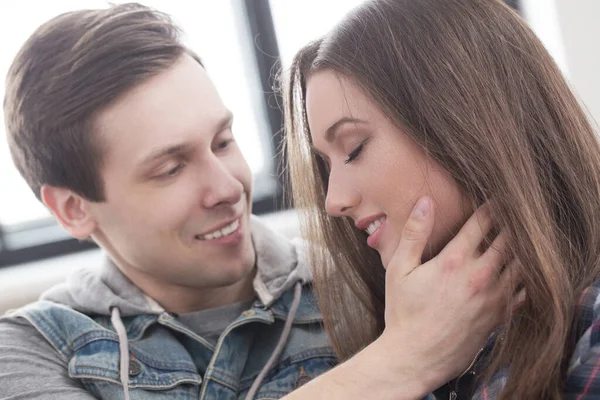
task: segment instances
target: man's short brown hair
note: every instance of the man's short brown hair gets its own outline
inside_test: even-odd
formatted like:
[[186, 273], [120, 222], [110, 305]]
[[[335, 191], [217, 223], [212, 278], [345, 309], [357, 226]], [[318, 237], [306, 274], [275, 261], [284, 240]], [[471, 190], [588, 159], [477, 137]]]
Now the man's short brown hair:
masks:
[[7, 75], [4, 108], [8, 142], [13, 159], [19, 171], [39, 199], [41, 187], [45, 185], [67, 188], [92, 201], [103, 201], [105, 197], [100, 172], [102, 161], [102, 143], [94, 133], [94, 119], [97, 114], [134, 86], [169, 68], [186, 52], [201, 62], [180, 43], [178, 29], [167, 15], [138, 4], [123, 4], [106, 9], [73, 11], [56, 17], [39, 27], [23, 46], [15, 58]]

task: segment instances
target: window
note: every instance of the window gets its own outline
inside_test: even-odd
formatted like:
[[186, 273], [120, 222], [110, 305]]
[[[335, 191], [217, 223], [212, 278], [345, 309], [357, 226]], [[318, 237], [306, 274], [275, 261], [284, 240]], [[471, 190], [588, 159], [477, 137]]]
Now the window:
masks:
[[295, 53], [307, 43], [323, 35], [349, 11], [358, 5], [364, 2], [364, 0], [304, 0], [300, 1], [278, 0], [270, 0], [270, 3], [282, 61], [284, 68], [290, 64]]

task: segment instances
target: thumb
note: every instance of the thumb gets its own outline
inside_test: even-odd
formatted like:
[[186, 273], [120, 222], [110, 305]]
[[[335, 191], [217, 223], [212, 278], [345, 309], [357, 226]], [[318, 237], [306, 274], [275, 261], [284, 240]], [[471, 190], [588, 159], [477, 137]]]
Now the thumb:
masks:
[[404, 227], [399, 244], [387, 268], [387, 273], [392, 269], [397, 269], [396, 273], [405, 276], [409, 274], [417, 267], [421, 264], [423, 252], [428, 242], [433, 229], [434, 221], [434, 212], [432, 200], [427, 196], [423, 196], [418, 200], [411, 213]]

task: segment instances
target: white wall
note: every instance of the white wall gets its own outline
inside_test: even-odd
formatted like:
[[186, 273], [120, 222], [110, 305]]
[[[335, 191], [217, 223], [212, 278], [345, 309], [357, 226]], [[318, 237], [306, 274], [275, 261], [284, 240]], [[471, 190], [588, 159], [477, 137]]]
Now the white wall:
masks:
[[567, 77], [579, 97], [587, 108], [596, 125], [600, 122], [600, 42], [600, 0], [521, 0], [523, 8], [524, 17], [549, 50]]

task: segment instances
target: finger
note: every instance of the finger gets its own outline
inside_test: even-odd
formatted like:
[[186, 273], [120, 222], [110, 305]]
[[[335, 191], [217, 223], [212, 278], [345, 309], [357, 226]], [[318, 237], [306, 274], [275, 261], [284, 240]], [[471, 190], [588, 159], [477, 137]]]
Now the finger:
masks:
[[449, 243], [449, 247], [458, 245], [460, 246], [464, 246], [468, 254], [472, 254], [476, 252], [482, 241], [490, 231], [493, 226], [493, 222], [488, 203], [481, 205], [465, 223], [453, 240]]
[[521, 306], [522, 306], [526, 299], [526, 290], [527, 289], [523, 288], [522, 289], [518, 291], [516, 295], [514, 296], [513, 305], [513, 309], [517, 308]]
[[391, 268], [399, 268], [399, 273], [404, 276], [409, 274], [414, 268], [418, 267], [421, 263], [423, 252], [429, 240], [434, 224], [434, 214], [433, 203], [429, 197], [425, 196], [418, 200], [409, 217], [404, 227], [398, 247], [389, 264], [387, 270], [389, 272]]
[[514, 259], [508, 263], [502, 272], [498, 280], [500, 287], [505, 288], [517, 288], [522, 282], [522, 276], [520, 272], [521, 270], [521, 265], [518, 259]]
[[523, 288], [518, 291], [515, 294], [512, 298], [509, 307], [507, 307], [506, 312], [508, 313], [507, 318], [511, 319], [514, 318], [516, 312], [525, 305], [526, 298], [527, 298], [526, 290], [527, 289]]
[[503, 230], [494, 240], [492, 243], [484, 253], [479, 259], [479, 264], [485, 268], [489, 268], [494, 271], [499, 272], [506, 262], [509, 256], [507, 248], [508, 246], [507, 237], [507, 233]]
[[508, 294], [507, 289], [500, 287], [497, 289], [502, 292], [500, 297], [503, 304], [505, 304], [504, 312], [498, 314], [504, 318], [505, 322], [514, 318], [516, 312], [525, 305], [525, 302], [527, 298], [527, 293], [525, 288], [520, 288], [512, 293], [512, 296]]

